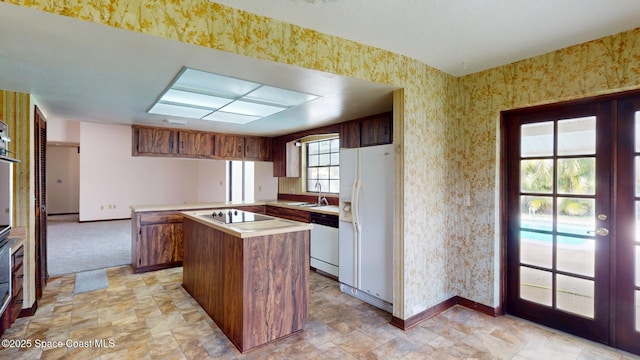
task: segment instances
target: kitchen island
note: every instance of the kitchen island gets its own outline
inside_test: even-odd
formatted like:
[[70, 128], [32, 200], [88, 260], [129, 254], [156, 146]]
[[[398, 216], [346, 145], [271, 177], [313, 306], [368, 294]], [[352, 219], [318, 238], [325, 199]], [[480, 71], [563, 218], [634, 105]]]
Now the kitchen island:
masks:
[[202, 307], [242, 353], [302, 330], [303, 322], [308, 312], [309, 233], [313, 225], [232, 209], [223, 209], [212, 211], [184, 211], [184, 240], [183, 287]]

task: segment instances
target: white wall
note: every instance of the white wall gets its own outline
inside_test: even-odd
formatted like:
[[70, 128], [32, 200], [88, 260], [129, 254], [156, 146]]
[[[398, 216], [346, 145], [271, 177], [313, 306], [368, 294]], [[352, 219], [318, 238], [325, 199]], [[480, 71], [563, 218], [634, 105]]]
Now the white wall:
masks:
[[197, 163], [197, 173], [198, 177], [197, 186], [197, 196], [198, 202], [225, 202], [225, 161], [221, 160], [195, 160]]
[[49, 145], [47, 148], [47, 165], [47, 206], [48, 214], [66, 214], [79, 212], [79, 182], [80, 174], [79, 169], [80, 161], [80, 157], [77, 146], [53, 146]]
[[[224, 202], [225, 161], [220, 160], [203, 160], [145, 157], [132, 157], [131, 152], [131, 127], [123, 125], [111, 125], [82, 122], [80, 126], [80, 221], [126, 218], [130, 217], [130, 206], [137, 205], [172, 204], [202, 202]], [[271, 162], [256, 163], [256, 200], [275, 199], [277, 195], [277, 178], [273, 178]]]
[[255, 173], [254, 194], [255, 201], [266, 200], [273, 200], [277, 198], [278, 188], [278, 178], [273, 176], [273, 162], [255, 162], [254, 175]]
[[55, 119], [47, 119], [47, 142], [62, 143], [71, 143], [76, 144], [80, 143], [80, 122], [74, 121], [70, 121]]

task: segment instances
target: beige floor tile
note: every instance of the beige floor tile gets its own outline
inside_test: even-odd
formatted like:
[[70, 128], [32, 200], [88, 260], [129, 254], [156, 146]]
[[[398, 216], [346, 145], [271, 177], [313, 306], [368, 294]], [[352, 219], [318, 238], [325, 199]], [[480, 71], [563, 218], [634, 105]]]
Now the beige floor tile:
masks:
[[2, 335], [2, 339], [22, 339], [58, 341], [89, 341], [99, 339], [112, 342], [113, 347], [105, 346], [38, 349], [0, 349], [0, 359], [119, 359], [226, 359], [233, 360], [332, 359], [343, 360], [366, 359], [440, 360], [453, 359], [581, 359], [602, 359], [609, 360], [636, 359], [640, 357], [552, 330], [509, 316], [491, 317], [458, 305], [404, 332], [389, 324], [390, 315], [340, 292], [337, 282], [314, 273], [310, 274], [310, 310], [303, 331], [246, 353], [241, 354], [181, 286], [182, 268], [176, 268], [135, 275], [128, 266], [107, 269], [109, 288], [81, 294], [73, 294], [75, 275], [68, 275], [50, 279], [34, 316], [20, 319]]

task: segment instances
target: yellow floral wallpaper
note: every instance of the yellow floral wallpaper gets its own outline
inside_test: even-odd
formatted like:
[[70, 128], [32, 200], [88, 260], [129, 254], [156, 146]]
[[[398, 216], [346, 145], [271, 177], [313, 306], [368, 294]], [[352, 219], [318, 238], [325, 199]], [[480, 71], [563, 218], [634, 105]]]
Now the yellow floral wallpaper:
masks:
[[[449, 241], [448, 273], [454, 275], [450, 279], [453, 292], [461, 296], [489, 305], [498, 306], [498, 230], [498, 199], [499, 127], [500, 111], [640, 88], [640, 28], [581, 44], [543, 55], [456, 79], [449, 88], [450, 108], [449, 126], [447, 132], [455, 146], [449, 153], [447, 163], [452, 167], [448, 177], [452, 185], [447, 196], [451, 207], [448, 217]], [[471, 206], [465, 206], [464, 195], [470, 195]]]
[[404, 88], [404, 144], [396, 143], [401, 150], [397, 158], [404, 162], [404, 179], [410, 179], [404, 186], [404, 196], [396, 200], [403, 212], [417, 215], [404, 220], [402, 238], [396, 239], [395, 249], [403, 249], [403, 256], [398, 257], [403, 263], [395, 265], [403, 271], [394, 274], [399, 295], [394, 301], [394, 316], [406, 318], [441, 302], [452, 296], [448, 286], [446, 262], [447, 231], [444, 227], [446, 195], [442, 190], [447, 186], [445, 159], [447, 148], [444, 137], [446, 125], [446, 95], [449, 76], [417, 61], [382, 49], [375, 48], [224, 6], [205, 0], [113, 0], [107, 1], [65, 0], [9, 0], [8, 3], [97, 23], [247, 56], [274, 61], [376, 82], [393, 84]]
[[[635, 46], [640, 39], [640, 34], [637, 30], [457, 79], [408, 57], [202, 0], [7, 0], [12, 4], [233, 53], [397, 86], [403, 89], [399, 97], [405, 102], [393, 105], [403, 112], [396, 115], [396, 158], [401, 164], [402, 194], [396, 198], [399, 209], [398, 228], [400, 232], [395, 241], [395, 267], [394, 316], [406, 319], [456, 295], [493, 307], [499, 305], [497, 267], [499, 241], [497, 237], [498, 205], [497, 142], [499, 131], [499, 111], [507, 109], [638, 87], [639, 56]], [[465, 195], [469, 197], [471, 206], [466, 206]]]

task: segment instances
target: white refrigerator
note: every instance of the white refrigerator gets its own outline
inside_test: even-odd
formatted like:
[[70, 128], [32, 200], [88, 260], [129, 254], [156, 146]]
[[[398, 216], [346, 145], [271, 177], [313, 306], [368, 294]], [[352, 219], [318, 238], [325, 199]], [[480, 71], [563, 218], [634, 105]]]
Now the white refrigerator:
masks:
[[342, 292], [346, 293], [388, 312], [392, 312], [393, 294], [393, 195], [394, 159], [393, 144], [340, 150], [340, 182], [339, 265], [339, 281]]

